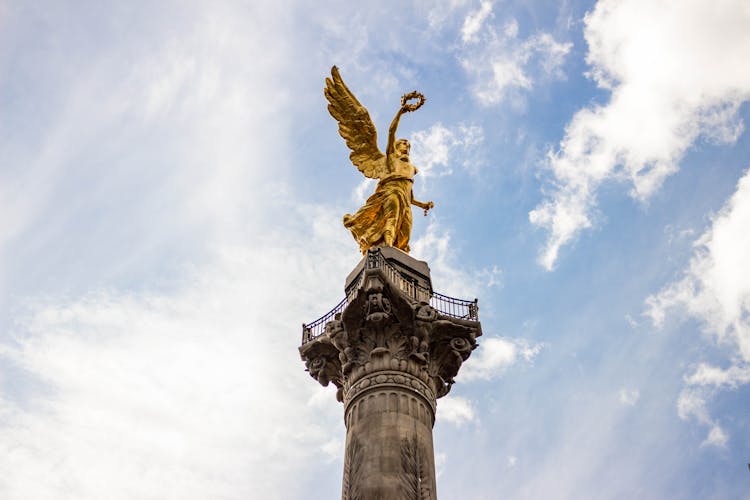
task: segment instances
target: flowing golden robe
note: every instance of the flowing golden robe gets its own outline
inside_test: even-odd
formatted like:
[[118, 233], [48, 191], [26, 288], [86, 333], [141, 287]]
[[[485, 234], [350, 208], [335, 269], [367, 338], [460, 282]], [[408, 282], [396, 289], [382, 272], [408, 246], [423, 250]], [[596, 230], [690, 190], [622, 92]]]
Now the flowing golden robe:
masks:
[[[423, 208], [425, 213], [435, 205], [431, 202], [421, 202], [414, 199], [412, 189], [414, 176], [418, 171], [409, 161], [410, 143], [405, 139], [396, 139], [396, 133], [400, 118], [404, 113], [415, 111], [425, 103], [424, 95], [415, 91], [401, 97], [401, 105], [388, 130], [388, 141], [385, 155], [380, 151], [377, 144], [377, 132], [368, 112], [344, 83], [336, 66], [331, 69], [331, 78], [326, 78], [325, 96], [329, 103], [328, 108], [331, 115], [339, 123], [339, 133], [351, 150], [350, 159], [360, 172], [369, 178], [379, 180], [375, 191], [354, 215], [346, 214], [343, 218], [344, 226], [349, 229], [363, 254], [373, 246], [392, 246], [409, 253], [409, 242], [412, 225], [411, 204]], [[416, 104], [408, 102], [417, 98]]]
[[379, 182], [374, 193], [354, 215], [346, 214], [343, 218], [344, 226], [351, 231], [354, 238], [359, 244], [361, 252], [365, 253], [369, 248], [386, 244], [386, 232], [393, 237], [393, 246], [409, 253], [409, 241], [412, 224], [412, 214], [411, 209], [414, 168], [409, 165], [412, 169], [411, 176], [403, 173], [394, 173], [384, 176]]

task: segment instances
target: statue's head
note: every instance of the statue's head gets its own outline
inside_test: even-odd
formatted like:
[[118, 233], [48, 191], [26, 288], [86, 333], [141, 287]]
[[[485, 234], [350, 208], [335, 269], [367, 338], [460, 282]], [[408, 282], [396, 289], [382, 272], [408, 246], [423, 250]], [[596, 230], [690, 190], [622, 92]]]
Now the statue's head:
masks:
[[397, 139], [394, 145], [394, 149], [398, 157], [403, 161], [409, 161], [410, 144], [408, 140], [404, 139]]

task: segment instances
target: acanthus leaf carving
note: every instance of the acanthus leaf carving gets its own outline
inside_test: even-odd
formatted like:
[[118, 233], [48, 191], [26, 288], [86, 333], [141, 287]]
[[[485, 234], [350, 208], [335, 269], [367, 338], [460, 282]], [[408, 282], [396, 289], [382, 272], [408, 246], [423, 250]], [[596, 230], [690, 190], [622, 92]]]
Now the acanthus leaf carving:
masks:
[[429, 474], [427, 470], [426, 453], [423, 446], [420, 445], [416, 438], [402, 438], [400, 447], [401, 463], [402, 470], [399, 478], [403, 500], [433, 500], [432, 492], [430, 487]]
[[[476, 337], [482, 333], [478, 322], [458, 319], [443, 315], [428, 303], [411, 299], [392, 286], [379, 270], [365, 270], [360, 286], [351, 296], [351, 300], [345, 309], [326, 324], [324, 334], [299, 348], [311, 374], [323, 385], [333, 382], [340, 388], [349, 377], [359, 378], [364, 372], [354, 369], [369, 366], [373, 356], [396, 363], [405, 361], [416, 376], [423, 369], [429, 377], [435, 396], [439, 398], [448, 393], [462, 364], [477, 346]], [[378, 368], [367, 369], [390, 369], [389, 365]], [[342, 400], [341, 390], [337, 399]]]

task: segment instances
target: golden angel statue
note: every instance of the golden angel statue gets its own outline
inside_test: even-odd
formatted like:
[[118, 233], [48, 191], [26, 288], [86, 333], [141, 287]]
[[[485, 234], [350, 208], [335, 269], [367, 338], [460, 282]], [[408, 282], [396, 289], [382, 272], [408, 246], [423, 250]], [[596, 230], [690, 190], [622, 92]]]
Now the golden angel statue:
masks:
[[[411, 204], [422, 208], [425, 215], [434, 206], [433, 202], [421, 202], [413, 198], [412, 187], [417, 168], [409, 162], [410, 143], [405, 139], [396, 139], [396, 132], [401, 115], [418, 109], [425, 101], [424, 96], [416, 91], [403, 96], [400, 107], [389, 128], [388, 140], [385, 155], [378, 149], [376, 129], [366, 109], [356, 98], [343, 81], [336, 66], [331, 69], [332, 78], [327, 78], [324, 93], [329, 102], [328, 111], [339, 122], [339, 132], [351, 150], [350, 160], [366, 177], [379, 180], [375, 191], [354, 215], [346, 214], [343, 218], [344, 226], [351, 231], [363, 254], [371, 247], [392, 246], [409, 253], [409, 242], [412, 225]], [[413, 99], [419, 99], [415, 105], [408, 102]]]

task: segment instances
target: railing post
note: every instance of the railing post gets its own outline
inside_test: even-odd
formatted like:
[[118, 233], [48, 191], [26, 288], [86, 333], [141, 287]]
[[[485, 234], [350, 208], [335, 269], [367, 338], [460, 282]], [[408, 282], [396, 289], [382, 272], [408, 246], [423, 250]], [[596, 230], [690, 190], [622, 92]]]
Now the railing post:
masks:
[[404, 276], [386, 260], [379, 248], [368, 251], [364, 267], [360, 274], [351, 282], [343, 300], [330, 311], [320, 318], [309, 324], [302, 324], [302, 343], [304, 344], [324, 333], [326, 324], [337, 313], [341, 312], [351, 300], [353, 295], [359, 288], [364, 277], [366, 269], [381, 269], [387, 278], [396, 288], [416, 302], [424, 301], [432, 305], [439, 313], [456, 318], [478, 321], [478, 298], [471, 301], [449, 297], [429, 290], [421, 286], [414, 280]]

